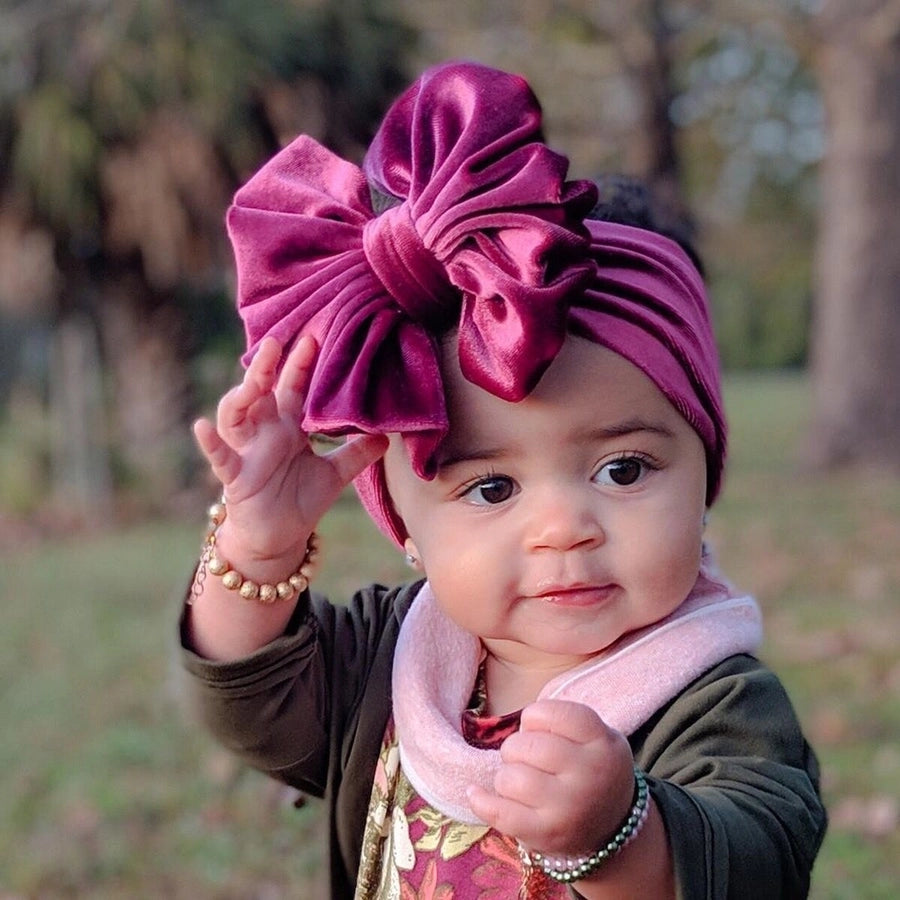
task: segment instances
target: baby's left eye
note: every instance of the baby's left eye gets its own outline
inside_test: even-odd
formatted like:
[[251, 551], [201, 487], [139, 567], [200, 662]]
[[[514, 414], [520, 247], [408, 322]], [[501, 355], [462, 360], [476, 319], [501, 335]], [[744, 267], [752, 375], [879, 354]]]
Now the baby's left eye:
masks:
[[653, 467], [647, 460], [636, 456], [629, 456], [616, 459], [603, 465], [594, 476], [595, 481], [602, 484], [614, 486], [630, 486], [635, 484], [643, 478]]

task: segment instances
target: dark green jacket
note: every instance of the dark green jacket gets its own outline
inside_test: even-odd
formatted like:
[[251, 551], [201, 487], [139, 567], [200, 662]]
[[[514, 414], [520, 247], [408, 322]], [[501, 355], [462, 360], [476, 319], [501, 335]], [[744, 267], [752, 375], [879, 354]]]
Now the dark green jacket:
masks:
[[[664, 818], [674, 855], [680, 897], [690, 900], [791, 900], [807, 896], [811, 869], [825, 832], [826, 816], [819, 795], [817, 762], [802, 734], [789, 699], [776, 676], [750, 656], [735, 656], [714, 667], [675, 698], [629, 738], [637, 764], [647, 773], [653, 796]], [[313, 796], [324, 797], [329, 808], [332, 898], [352, 898], [375, 764], [391, 709], [391, 675], [394, 649], [400, 625], [420, 584], [388, 590], [376, 585], [358, 593], [347, 607], [333, 606], [317, 595], [299, 606], [284, 636], [244, 660], [213, 664], [184, 649], [190, 697], [202, 720], [219, 740], [251, 765]]]

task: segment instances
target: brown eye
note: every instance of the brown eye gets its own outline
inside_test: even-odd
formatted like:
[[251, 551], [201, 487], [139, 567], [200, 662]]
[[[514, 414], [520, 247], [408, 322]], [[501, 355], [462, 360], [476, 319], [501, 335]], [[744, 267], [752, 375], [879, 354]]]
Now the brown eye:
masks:
[[495, 505], [504, 502], [515, 494], [516, 486], [512, 479], [505, 476], [492, 476], [480, 480], [467, 489], [464, 495], [467, 500], [477, 505]]
[[595, 480], [602, 484], [617, 486], [632, 486], [642, 479], [648, 470], [652, 468], [647, 461], [635, 456], [619, 458], [604, 465], [595, 476]]

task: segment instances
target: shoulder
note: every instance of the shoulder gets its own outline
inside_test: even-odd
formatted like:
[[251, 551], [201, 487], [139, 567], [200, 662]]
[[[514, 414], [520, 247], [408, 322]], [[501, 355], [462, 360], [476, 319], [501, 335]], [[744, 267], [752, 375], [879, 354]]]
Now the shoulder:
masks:
[[389, 685], [394, 653], [401, 626], [421, 586], [421, 581], [390, 588], [374, 584], [360, 590], [345, 604], [334, 604], [313, 593], [302, 630], [308, 631], [307, 643], [318, 658], [331, 694], [337, 704], [355, 708], [363, 695], [375, 685], [379, 691], [384, 691], [384, 685]]
[[819, 790], [819, 768], [785, 688], [774, 672], [753, 657], [741, 655], [724, 660], [697, 679], [631, 738], [637, 762], [648, 773], [653, 796], [665, 820], [674, 856], [678, 879], [685, 897], [731, 898], [806, 897], [812, 865], [822, 841], [827, 821]]
[[766, 712], [770, 714], [776, 709], [784, 712], [793, 711], [787, 690], [778, 676], [765, 664], [751, 655], [738, 654], [729, 657], [712, 667], [688, 685], [668, 704], [662, 708], [657, 716], [693, 714], [698, 715], [714, 711], [721, 713], [752, 716], [757, 713]]
[[797, 715], [784, 684], [772, 670], [753, 656], [741, 654], [726, 658], [700, 676], [654, 715], [635, 737], [658, 758], [672, 760], [682, 754], [698, 753], [730, 756], [776, 758], [803, 768], [807, 767], [807, 747]]
[[324, 635], [339, 637], [351, 632], [359, 638], [366, 634], [368, 641], [377, 641], [383, 637], [393, 638], [399, 632], [399, 628], [422, 585], [422, 580], [393, 587], [389, 587], [376, 583], [359, 590], [345, 604], [333, 603], [324, 597], [315, 593], [311, 595], [308, 615]]

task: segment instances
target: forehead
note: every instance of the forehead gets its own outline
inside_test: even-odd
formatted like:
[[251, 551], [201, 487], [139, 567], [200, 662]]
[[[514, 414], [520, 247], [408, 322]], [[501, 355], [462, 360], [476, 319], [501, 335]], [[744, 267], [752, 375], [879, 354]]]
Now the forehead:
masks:
[[693, 430], [652, 381], [632, 363], [613, 351], [580, 337], [571, 334], [533, 392], [520, 403], [510, 403], [494, 396], [468, 381], [461, 372], [454, 342], [448, 340], [443, 347], [442, 368], [447, 401], [450, 430], [446, 443], [455, 443], [471, 434], [492, 434], [521, 419], [524, 427], [543, 429], [556, 433], [558, 429], [614, 428], [628, 421], [645, 421], [673, 431]]

